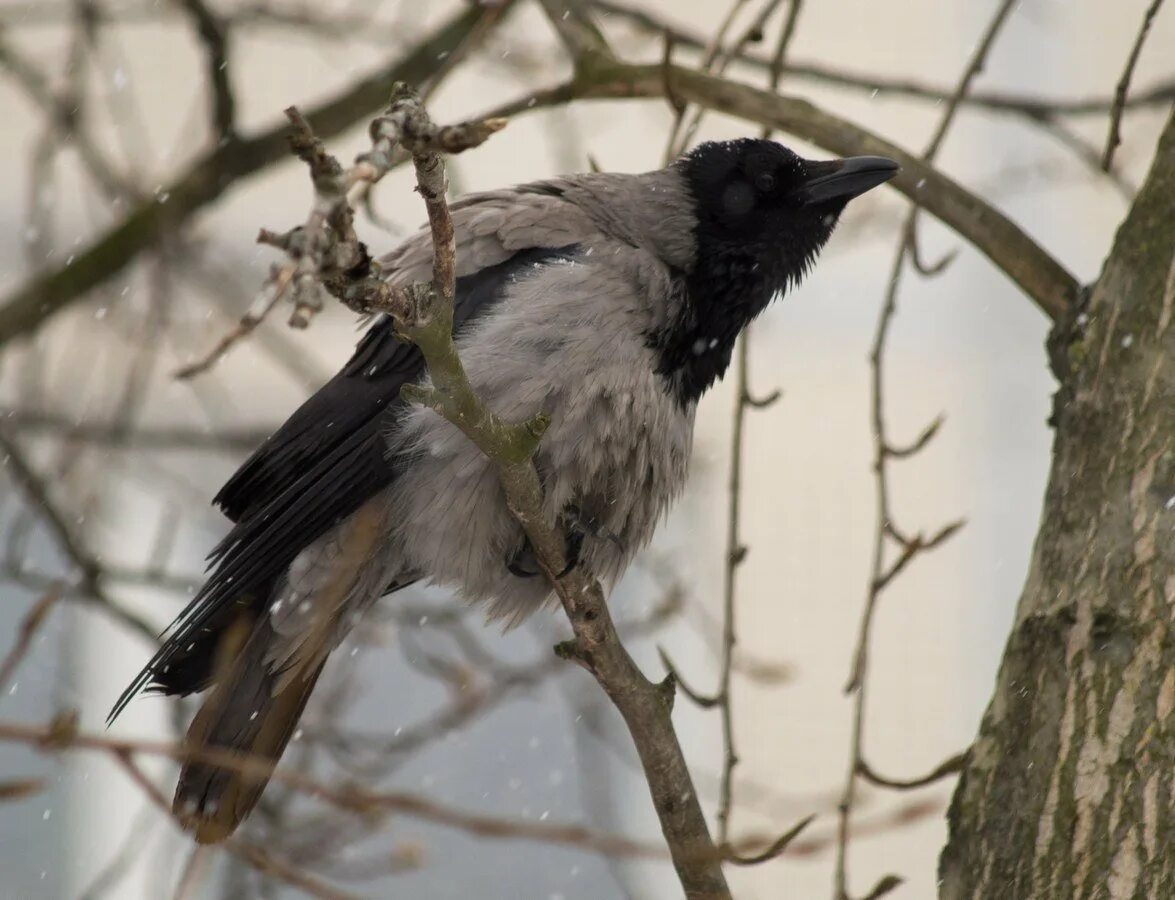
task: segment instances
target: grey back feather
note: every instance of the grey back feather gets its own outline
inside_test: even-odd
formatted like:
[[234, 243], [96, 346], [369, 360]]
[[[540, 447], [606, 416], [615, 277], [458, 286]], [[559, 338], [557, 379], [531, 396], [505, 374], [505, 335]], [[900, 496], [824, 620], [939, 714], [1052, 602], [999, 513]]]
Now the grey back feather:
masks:
[[[494, 412], [515, 422], [544, 411], [553, 418], [535, 460], [544, 481], [547, 514], [553, 522], [572, 504], [614, 540], [586, 539], [581, 562], [595, 576], [613, 583], [652, 535], [656, 523], [685, 482], [692, 437], [693, 406], [683, 408], [667, 394], [645, 336], [675, 314], [682, 301], [682, 278], [693, 253], [693, 211], [681, 177], [672, 169], [639, 175], [589, 174], [468, 196], [452, 203], [459, 276], [495, 265], [528, 248], [577, 246], [576, 256], [519, 273], [493, 308], [459, 336], [458, 349], [475, 390]], [[279, 641], [268, 652], [273, 665], [287, 664], [328, 615], [340, 640], [353, 621], [389, 584], [421, 578], [453, 588], [469, 600], [484, 602], [489, 616], [515, 625], [552, 596], [543, 578], [520, 578], [508, 572], [507, 561], [523, 547], [524, 536], [507, 508], [491, 464], [459, 431], [431, 410], [413, 407], [388, 426], [388, 454], [404, 461], [402, 475], [369, 504], [387, 529], [375, 549], [347, 579], [351, 589], [326, 601], [313, 586], [319, 581], [338, 584], [338, 565], [356, 565], [341, 548], [354, 524], [346, 521], [301, 551], [270, 614]], [[380, 260], [387, 278], [397, 284], [426, 279], [431, 275], [431, 235], [423, 229]]]

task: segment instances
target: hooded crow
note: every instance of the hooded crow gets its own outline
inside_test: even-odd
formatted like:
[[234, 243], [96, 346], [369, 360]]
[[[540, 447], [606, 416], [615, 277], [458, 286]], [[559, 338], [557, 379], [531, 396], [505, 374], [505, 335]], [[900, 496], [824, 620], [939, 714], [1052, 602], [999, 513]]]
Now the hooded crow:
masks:
[[[895, 176], [897, 164], [876, 156], [812, 162], [768, 140], [744, 139], [703, 145], [664, 169], [642, 174], [586, 173], [468, 196], [451, 205], [458, 245], [454, 337], [469, 378], [481, 399], [499, 416], [516, 422], [545, 411], [551, 419], [536, 456], [548, 517], [567, 528], [576, 563], [607, 585], [615, 583], [686, 482], [697, 400], [727, 369], [739, 331], [809, 270], [849, 200]], [[382, 596], [416, 582], [440, 584], [486, 607], [489, 616], [513, 625], [552, 599], [550, 585], [535, 573], [522, 530], [508, 509], [491, 463], [448, 421], [400, 398], [402, 386], [429, 380], [419, 350], [396, 339], [390, 319], [376, 318], [347, 364], [257, 449], [214, 499], [234, 525], [212, 553], [208, 580], [177, 620], [159, 650], [119, 700], [112, 718], [144, 687], [175, 696], [211, 689], [188, 732], [188, 747], [213, 751], [185, 762], [175, 796], [175, 812], [202, 844], [227, 838], [255, 805], [289, 739], [328, 656], [366, 609]], [[403, 285], [430, 277], [432, 238], [426, 229], [407, 240], [381, 261], [389, 281]], [[247, 769], [216, 766], [216, 752], [253, 758]]]

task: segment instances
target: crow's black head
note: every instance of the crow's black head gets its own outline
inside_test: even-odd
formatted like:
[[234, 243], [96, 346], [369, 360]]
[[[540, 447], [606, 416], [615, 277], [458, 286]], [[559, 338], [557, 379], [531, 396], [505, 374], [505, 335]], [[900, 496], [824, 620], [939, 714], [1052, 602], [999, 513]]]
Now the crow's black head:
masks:
[[890, 160], [875, 156], [818, 162], [804, 159], [780, 144], [766, 140], [744, 139], [702, 144], [682, 160], [685, 177], [697, 207], [697, 262], [699, 269], [734, 258], [752, 259], [758, 263], [773, 294], [801, 280], [830, 234], [847, 201], [892, 177], [899, 167]]
[[736, 335], [779, 293], [801, 280], [830, 236], [847, 201], [895, 176], [898, 164], [882, 157], [860, 157], [820, 162], [803, 159], [780, 144], [766, 140], [744, 139], [702, 144], [678, 163], [696, 209], [694, 266], [687, 278], [688, 300], [681, 320], [654, 340], [661, 354], [660, 371], [670, 377], [683, 400], [695, 399], [727, 369]]

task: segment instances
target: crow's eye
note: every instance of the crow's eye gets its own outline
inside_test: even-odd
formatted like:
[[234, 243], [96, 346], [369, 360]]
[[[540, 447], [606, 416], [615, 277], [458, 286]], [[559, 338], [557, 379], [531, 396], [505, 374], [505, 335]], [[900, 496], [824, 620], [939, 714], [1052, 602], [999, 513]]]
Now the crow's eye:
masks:
[[775, 188], [776, 184], [776, 178], [771, 174], [767, 173], [763, 173], [756, 176], [754, 180], [755, 187], [759, 192], [764, 194], [772, 192]]

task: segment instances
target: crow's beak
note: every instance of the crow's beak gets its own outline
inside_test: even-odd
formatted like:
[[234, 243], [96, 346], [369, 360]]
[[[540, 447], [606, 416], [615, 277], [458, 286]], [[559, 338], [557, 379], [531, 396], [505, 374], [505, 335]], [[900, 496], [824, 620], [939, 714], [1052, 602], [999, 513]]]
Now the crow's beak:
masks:
[[810, 205], [833, 201], [845, 202], [889, 180], [896, 175], [900, 168], [897, 163], [887, 158], [872, 156], [861, 156], [808, 164], [809, 178], [795, 193], [801, 204]]

